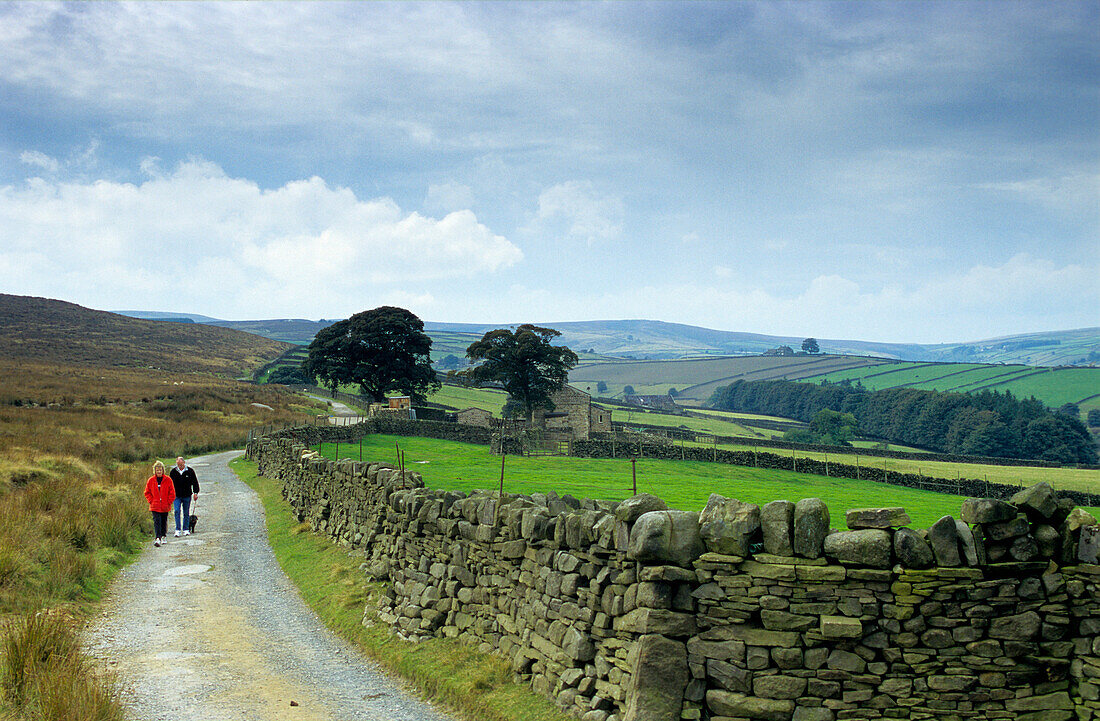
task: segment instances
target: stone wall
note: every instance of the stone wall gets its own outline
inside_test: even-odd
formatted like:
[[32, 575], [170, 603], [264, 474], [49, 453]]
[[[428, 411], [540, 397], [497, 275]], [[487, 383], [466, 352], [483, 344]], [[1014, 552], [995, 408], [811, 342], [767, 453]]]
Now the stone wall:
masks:
[[589, 721], [674, 721], [678, 719], [812, 721], [860, 718], [1099, 720], [1100, 640], [1099, 530], [1090, 516], [1039, 484], [1007, 501], [976, 499], [965, 502], [958, 519], [946, 516], [926, 531], [910, 529], [903, 509], [865, 509], [847, 512], [838, 531], [824, 504], [814, 498], [756, 506], [714, 495], [702, 514], [672, 510], [648, 494], [615, 504], [547, 494], [462, 493], [426, 489], [419, 475], [380, 464], [328, 461], [308, 456], [293, 438], [253, 440], [247, 450], [265, 475], [283, 481], [284, 494], [302, 521], [365, 555], [365, 569], [389, 583], [384, 604], [367, 612], [408, 639], [437, 635], [462, 638], [507, 658], [516, 674], [571, 713]]

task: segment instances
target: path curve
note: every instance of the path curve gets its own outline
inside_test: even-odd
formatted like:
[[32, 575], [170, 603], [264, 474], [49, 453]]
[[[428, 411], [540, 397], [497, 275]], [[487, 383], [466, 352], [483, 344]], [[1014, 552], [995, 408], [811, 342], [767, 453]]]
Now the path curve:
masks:
[[330, 414], [328, 420], [331, 425], [343, 425], [347, 418], [360, 418], [361, 414], [347, 405], [333, 399], [325, 398], [321, 396], [307, 393], [306, 395], [312, 399], [326, 403], [329, 405]]
[[149, 547], [113, 581], [102, 607], [88, 625], [85, 639], [89, 655], [107, 667], [121, 683], [123, 700], [132, 718], [171, 721], [450, 721], [454, 719], [412, 696], [378, 666], [326, 629], [307, 606], [277, 563], [266, 537], [263, 508], [256, 494], [227, 467], [228, 461], [240, 455], [238, 451], [192, 459], [202, 487], [197, 510], [199, 521], [196, 535], [171, 539], [166, 547]]

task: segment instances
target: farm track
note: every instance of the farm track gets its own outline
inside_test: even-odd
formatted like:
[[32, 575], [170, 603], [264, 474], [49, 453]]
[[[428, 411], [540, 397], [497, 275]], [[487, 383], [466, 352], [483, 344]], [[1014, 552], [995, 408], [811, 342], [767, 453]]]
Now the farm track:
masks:
[[411, 696], [368, 659], [324, 628], [280, 569], [267, 540], [262, 506], [255, 494], [226, 465], [239, 451], [192, 459], [203, 487], [197, 510], [200, 519], [198, 534], [174, 539], [161, 548], [148, 547], [135, 562], [117, 575], [99, 612], [85, 631], [88, 654], [108, 668], [120, 683], [123, 703], [133, 719], [168, 721], [446, 721], [452, 719]]

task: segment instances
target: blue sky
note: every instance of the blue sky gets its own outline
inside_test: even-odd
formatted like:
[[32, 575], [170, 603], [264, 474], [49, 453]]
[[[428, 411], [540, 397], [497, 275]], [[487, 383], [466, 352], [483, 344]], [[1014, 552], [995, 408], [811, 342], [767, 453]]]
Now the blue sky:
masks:
[[94, 308], [193, 312], [227, 319], [343, 317], [382, 304], [406, 306], [426, 320], [501, 323], [642, 318], [769, 334], [918, 342], [966, 341], [1020, 332], [1100, 325], [1100, 2], [281, 3], [5, 3], [0, 12], [0, 291], [64, 299]]

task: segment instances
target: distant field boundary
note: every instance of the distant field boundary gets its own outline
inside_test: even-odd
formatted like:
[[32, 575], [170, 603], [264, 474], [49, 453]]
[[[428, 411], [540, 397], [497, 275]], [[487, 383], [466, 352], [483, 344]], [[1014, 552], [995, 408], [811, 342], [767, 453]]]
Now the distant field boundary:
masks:
[[[969, 456], [935, 453], [918, 453], [868, 448], [860, 448], [797, 443], [786, 441], [762, 439], [739, 436], [721, 436], [660, 426], [652, 426], [641, 423], [615, 421], [612, 425], [631, 428], [676, 440], [711, 443], [712, 437], [715, 443], [730, 445], [743, 445], [815, 452], [857, 453], [862, 456], [919, 461], [934, 461], [1018, 467], [1069, 468], [1100, 469], [1100, 465], [1093, 466], [1085, 465], [1069, 466], [1055, 462], [1032, 459]], [[742, 424], [749, 426], [769, 427], [754, 421]], [[706, 441], [700, 441], [698, 437], [705, 437]]]
[[[651, 443], [614, 437], [610, 439], [572, 441], [569, 445], [569, 456], [586, 458], [644, 458], [675, 461], [685, 460], [789, 471], [830, 477], [872, 481], [920, 490], [964, 496], [1007, 499], [1024, 487], [971, 478], [945, 478], [893, 471], [875, 466], [832, 462], [810, 458], [781, 455], [775, 453], [678, 446], [668, 443]], [[492, 434], [489, 429], [447, 422], [388, 418], [367, 419], [353, 425], [329, 426], [262, 427], [249, 433], [249, 441], [262, 437], [293, 438], [308, 445], [318, 443], [356, 443], [365, 435], [380, 434], [434, 438], [486, 445], [491, 442]], [[1059, 489], [1059, 494], [1082, 506], [1100, 507], [1100, 495], [1074, 490]], [[802, 445], [800, 449], [819, 451], [824, 447]], [[868, 506], [876, 502], [869, 498]]]

